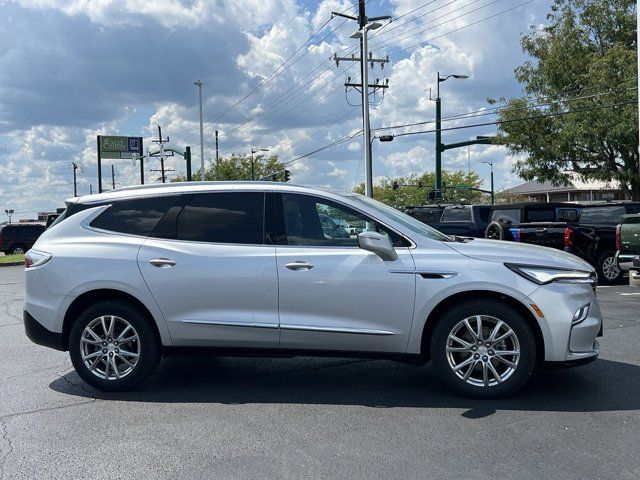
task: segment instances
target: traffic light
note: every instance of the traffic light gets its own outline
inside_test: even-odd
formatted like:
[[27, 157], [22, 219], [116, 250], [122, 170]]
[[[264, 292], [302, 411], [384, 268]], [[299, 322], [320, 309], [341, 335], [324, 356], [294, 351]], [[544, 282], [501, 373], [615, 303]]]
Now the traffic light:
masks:
[[434, 190], [430, 190], [428, 193], [428, 200], [435, 200], [436, 198], [436, 191]]
[[420, 181], [419, 183], [418, 181], [418, 187], [419, 189], [423, 189], [424, 187], [424, 182]]
[[289, 182], [290, 178], [291, 178], [291, 173], [290, 171], [285, 169], [284, 172], [284, 182]]
[[400, 186], [398, 182], [397, 181], [393, 181], [392, 185], [392, 189], [394, 190], [398, 190]]

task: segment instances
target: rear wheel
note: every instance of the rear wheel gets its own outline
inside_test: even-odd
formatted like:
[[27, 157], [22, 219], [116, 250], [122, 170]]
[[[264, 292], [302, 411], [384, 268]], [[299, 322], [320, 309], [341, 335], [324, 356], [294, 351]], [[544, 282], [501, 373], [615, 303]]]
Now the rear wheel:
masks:
[[475, 301], [459, 304], [446, 311], [436, 325], [431, 341], [431, 356], [440, 379], [449, 387], [463, 395], [480, 398], [495, 398], [511, 395], [519, 390], [527, 382], [535, 363], [535, 340], [529, 326], [520, 313], [508, 305], [487, 301]]
[[606, 251], [599, 259], [597, 263], [597, 269], [599, 281], [604, 284], [613, 284], [619, 282], [623, 274], [616, 260], [614, 251]]
[[25, 253], [27, 248], [22, 245], [18, 244], [11, 247], [10, 254], [16, 255], [20, 255]]
[[97, 389], [105, 391], [120, 391], [129, 389], [147, 379], [155, 370], [160, 358], [160, 346], [156, 335], [146, 317], [131, 305], [116, 301], [105, 301], [90, 307], [81, 314], [72, 327], [69, 339], [69, 351], [72, 362], [77, 372], [85, 382]]

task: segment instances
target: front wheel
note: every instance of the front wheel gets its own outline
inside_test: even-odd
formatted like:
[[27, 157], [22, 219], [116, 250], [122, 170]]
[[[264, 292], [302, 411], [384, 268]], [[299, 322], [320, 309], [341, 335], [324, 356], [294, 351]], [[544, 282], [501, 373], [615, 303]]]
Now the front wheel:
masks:
[[497, 398], [511, 395], [518, 391], [527, 381], [535, 365], [535, 340], [528, 324], [519, 312], [508, 305], [485, 301], [474, 301], [460, 304], [451, 308], [444, 313], [435, 328], [431, 340], [431, 354], [438, 376], [446, 385], [464, 396], [480, 398]]
[[116, 301], [105, 301], [91, 306], [80, 315], [72, 327], [69, 339], [69, 351], [72, 362], [77, 372], [84, 381], [96, 389], [104, 391], [120, 391], [129, 389], [145, 380], [156, 370], [160, 357], [160, 345], [155, 333], [146, 317], [135, 308], [128, 304]]

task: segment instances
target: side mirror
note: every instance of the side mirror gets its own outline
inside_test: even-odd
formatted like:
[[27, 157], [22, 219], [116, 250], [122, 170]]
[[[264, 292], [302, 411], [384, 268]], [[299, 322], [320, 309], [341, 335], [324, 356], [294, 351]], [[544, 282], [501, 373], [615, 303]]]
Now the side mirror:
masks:
[[359, 248], [372, 252], [379, 256], [381, 259], [391, 261], [396, 260], [398, 256], [388, 236], [372, 231], [365, 231], [357, 235]]

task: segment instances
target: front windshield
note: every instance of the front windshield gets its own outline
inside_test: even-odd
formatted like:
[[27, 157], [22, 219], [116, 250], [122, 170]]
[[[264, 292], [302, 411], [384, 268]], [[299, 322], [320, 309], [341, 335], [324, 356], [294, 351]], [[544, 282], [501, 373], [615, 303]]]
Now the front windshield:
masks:
[[384, 215], [415, 233], [429, 239], [441, 241], [453, 241], [450, 237], [404, 213], [386, 205], [386, 204], [362, 195], [354, 195], [348, 197], [352, 200], [356, 202], [379, 211]]

